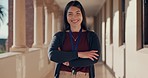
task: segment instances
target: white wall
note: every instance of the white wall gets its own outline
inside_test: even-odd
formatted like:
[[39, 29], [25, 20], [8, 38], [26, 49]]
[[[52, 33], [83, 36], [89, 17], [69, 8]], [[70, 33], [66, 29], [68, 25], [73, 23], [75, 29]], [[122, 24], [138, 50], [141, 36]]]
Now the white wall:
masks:
[[113, 54], [114, 58], [113, 56], [114, 65], [113, 63], [113, 69], [115, 73], [115, 76], [118, 78], [123, 78], [124, 74], [124, 54], [125, 50], [124, 52], [125, 46], [126, 45], [121, 45], [120, 47], [119, 43], [120, 41], [119, 40], [121, 37], [119, 33], [121, 32], [120, 27], [121, 29], [121, 24], [120, 26], [121, 20], [120, 19], [121, 15], [120, 10], [121, 12], [121, 7], [120, 6], [122, 5], [119, 4], [121, 0], [113, 0], [113, 50], [114, 56]]
[[138, 0], [126, 0], [126, 9], [127, 13], [126, 22], [126, 78], [148, 78], [148, 73], [147, 75], [148, 69], [148, 61], [147, 63], [148, 55], [148, 48], [143, 48], [139, 50], [137, 50], [137, 45], [141, 45], [139, 44], [138, 43], [138, 39], [137, 41], [138, 37], [137, 34], [141, 32], [137, 31], [138, 30], [138, 26], [142, 26], [137, 23], [141, 21], [136, 21], [141, 18], [138, 18], [139, 14], [137, 6], [139, 5], [139, 4]]
[[[121, 34], [119, 33], [121, 32], [120, 27], [123, 24], [120, 24], [122, 20], [121, 20], [120, 16], [121, 16], [119, 11], [121, 10], [121, 4], [119, 4], [121, 0], [113, 0], [114, 4], [113, 2], [113, 44], [111, 45], [109, 44], [110, 40], [110, 19], [111, 21], [109, 14], [109, 1], [106, 1], [106, 6], [105, 4], [102, 8], [102, 46], [103, 56], [102, 60], [106, 62], [106, 63], [109, 67], [115, 74], [116, 78], [125, 78], [123, 77], [130, 78], [148, 78], [147, 71], [148, 73], [148, 61], [147, 63], [148, 55], [148, 48], [142, 48], [137, 50], [137, 46], [144, 45], [139, 43], [141, 42], [139, 38], [142, 38], [142, 36], [139, 36], [141, 32], [139, 28], [141, 27], [140, 12], [141, 14], [140, 4], [140, 0], [125, 0], [126, 12], [126, 16], [125, 39], [125, 44], [121, 45], [121, 46], [119, 45], [120, 41]], [[106, 8], [106, 12], [104, 11], [105, 6]], [[104, 14], [106, 14], [106, 19], [104, 15]]]
[[105, 39], [106, 45], [106, 63], [112, 70], [113, 64], [113, 45], [111, 43], [111, 38], [110, 40], [111, 36], [111, 32], [110, 34], [111, 28], [111, 22], [110, 9], [111, 11], [110, 4], [110, 0], [107, 0], [106, 3], [106, 32], [105, 30], [106, 34], [105, 37], [106, 35], [106, 41]]

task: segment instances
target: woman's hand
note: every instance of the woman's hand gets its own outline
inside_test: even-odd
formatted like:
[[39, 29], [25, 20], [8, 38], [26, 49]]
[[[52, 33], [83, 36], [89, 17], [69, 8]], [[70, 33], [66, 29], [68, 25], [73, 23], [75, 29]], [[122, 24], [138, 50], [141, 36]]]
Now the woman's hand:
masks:
[[63, 63], [65, 66], [69, 66], [69, 62], [65, 62]]
[[[96, 61], [98, 59], [97, 56], [100, 56], [95, 52], [99, 52], [95, 50], [91, 50], [91, 51], [82, 52], [78, 52], [78, 57], [83, 58], [88, 58], [92, 60], [93, 62], [96, 58]], [[68, 66], [69, 66], [69, 62], [64, 62], [63, 65]]]
[[92, 60], [93, 62], [96, 58], [96, 61], [98, 59], [97, 56], [100, 56], [95, 52], [99, 52], [95, 50], [91, 50], [91, 51], [82, 52], [78, 52], [78, 57], [83, 58], [88, 58]]

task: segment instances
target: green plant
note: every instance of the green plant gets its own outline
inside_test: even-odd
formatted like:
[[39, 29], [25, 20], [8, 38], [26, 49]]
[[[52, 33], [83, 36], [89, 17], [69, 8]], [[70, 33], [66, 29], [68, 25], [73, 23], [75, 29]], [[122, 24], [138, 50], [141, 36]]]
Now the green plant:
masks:
[[0, 54], [5, 52], [6, 51], [0, 50]]
[[4, 21], [4, 19], [5, 15], [6, 15], [4, 10], [6, 9], [1, 5], [0, 6], [0, 23], [3, 23]]

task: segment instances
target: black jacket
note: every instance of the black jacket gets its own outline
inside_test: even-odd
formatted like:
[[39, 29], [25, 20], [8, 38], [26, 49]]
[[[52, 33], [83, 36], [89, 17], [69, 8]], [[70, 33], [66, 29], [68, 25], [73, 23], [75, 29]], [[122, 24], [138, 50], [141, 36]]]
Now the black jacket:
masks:
[[[93, 61], [89, 59], [85, 58], [79, 58], [77, 52], [67, 52], [61, 51], [57, 48], [62, 48], [63, 43], [65, 38], [65, 33], [67, 32], [59, 32], [55, 34], [51, 42], [49, 47], [48, 56], [50, 60], [55, 62], [57, 63], [56, 68], [55, 74], [55, 78], [59, 78], [60, 67], [62, 63], [63, 63], [68, 61], [70, 65], [70, 67], [81, 67], [90, 66], [89, 73], [90, 78], [95, 78], [94, 71], [94, 65], [97, 61], [98, 63], [98, 60], [95, 60]], [[89, 45], [89, 50], [98, 50], [98, 52], [97, 52], [100, 56], [101, 49], [98, 37], [95, 33], [91, 31], [87, 31], [88, 33], [87, 37]], [[99, 56], [98, 57], [99, 59]]]

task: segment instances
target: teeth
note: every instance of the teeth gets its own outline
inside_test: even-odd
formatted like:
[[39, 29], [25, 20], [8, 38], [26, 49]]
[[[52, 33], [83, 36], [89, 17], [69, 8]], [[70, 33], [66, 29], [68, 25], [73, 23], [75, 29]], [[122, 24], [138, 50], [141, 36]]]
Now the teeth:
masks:
[[73, 24], [74, 23], [78, 22], [78, 20], [72, 20]]

